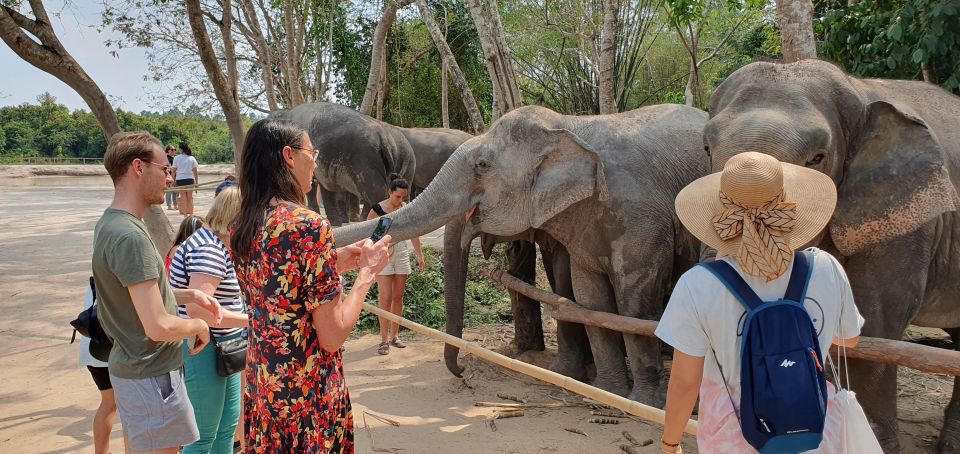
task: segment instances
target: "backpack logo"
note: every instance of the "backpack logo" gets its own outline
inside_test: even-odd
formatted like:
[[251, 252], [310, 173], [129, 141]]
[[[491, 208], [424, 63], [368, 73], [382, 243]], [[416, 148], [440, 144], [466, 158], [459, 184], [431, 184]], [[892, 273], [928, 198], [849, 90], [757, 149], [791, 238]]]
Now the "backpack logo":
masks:
[[787, 359], [783, 359], [785, 360], [780, 364], [780, 367], [787, 368], [792, 366], [796, 363], [793, 361], [791, 361]]

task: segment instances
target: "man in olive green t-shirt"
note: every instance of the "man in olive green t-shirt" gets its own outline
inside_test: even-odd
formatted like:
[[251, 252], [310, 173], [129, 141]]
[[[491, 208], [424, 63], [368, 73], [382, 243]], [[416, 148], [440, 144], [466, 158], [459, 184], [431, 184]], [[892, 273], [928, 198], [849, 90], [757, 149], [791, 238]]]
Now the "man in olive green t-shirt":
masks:
[[151, 205], [163, 203], [164, 189], [172, 184], [172, 172], [159, 141], [147, 132], [116, 133], [109, 142], [103, 161], [115, 185], [114, 200], [95, 226], [92, 265], [98, 303], [98, 315], [105, 332], [114, 341], [107, 365], [128, 448], [134, 452], [174, 454], [183, 446], [199, 439], [195, 418], [183, 382], [181, 344], [185, 338], [194, 341], [190, 354], [200, 352], [209, 341], [209, 327], [203, 320], [179, 318], [176, 304], [197, 306], [211, 312], [214, 320], [220, 320], [220, 307], [216, 300], [197, 289], [172, 290], [168, 283], [162, 259], [152, 241], [142, 219]]

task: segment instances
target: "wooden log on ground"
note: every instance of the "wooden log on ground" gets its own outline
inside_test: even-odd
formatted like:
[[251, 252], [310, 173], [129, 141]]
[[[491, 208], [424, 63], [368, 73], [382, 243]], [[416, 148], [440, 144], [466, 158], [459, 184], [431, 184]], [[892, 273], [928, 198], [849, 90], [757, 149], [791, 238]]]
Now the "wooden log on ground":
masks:
[[[554, 310], [554, 318], [561, 321], [580, 323], [630, 334], [653, 336], [658, 322], [585, 309], [573, 301], [530, 285], [500, 270], [482, 269], [482, 274], [512, 290], [551, 306]], [[847, 357], [903, 366], [923, 372], [956, 376], [960, 376], [960, 351], [950, 350], [896, 340], [866, 337], [861, 337], [857, 347], [845, 349]], [[838, 347], [834, 345], [830, 350], [833, 355], [838, 354]]]
[[[664, 410], [646, 405], [589, 385], [573, 379], [539, 367], [497, 353], [465, 340], [421, 325], [383, 310], [368, 303], [363, 303], [363, 309], [429, 337], [457, 347], [463, 351], [474, 355], [480, 358], [542, 381], [547, 382], [620, 410], [648, 421], [663, 425], [665, 418]], [[689, 420], [684, 430], [687, 433], [695, 436], [697, 432], [697, 421]]]

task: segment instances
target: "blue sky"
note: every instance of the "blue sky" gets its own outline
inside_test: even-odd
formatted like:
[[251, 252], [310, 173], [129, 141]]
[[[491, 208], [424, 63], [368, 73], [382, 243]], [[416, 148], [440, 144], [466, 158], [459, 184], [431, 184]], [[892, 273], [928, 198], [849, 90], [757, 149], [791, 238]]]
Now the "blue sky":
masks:
[[[149, 93], [160, 89], [158, 82], [142, 80], [147, 71], [147, 63], [144, 50], [135, 48], [118, 50], [118, 57], [112, 56], [104, 42], [114, 34], [110, 30], [99, 34], [95, 27], [99, 23], [103, 6], [99, 0], [72, 0], [66, 3], [62, 0], [48, 0], [44, 2], [56, 32], [64, 46], [107, 95], [114, 107], [138, 113], [143, 110], [155, 110], [149, 104]], [[66, 84], [27, 63], [0, 40], [0, 106], [18, 105], [25, 102], [34, 103], [38, 95], [44, 92], [51, 92], [60, 103], [71, 109], [82, 108], [88, 110], [81, 97]], [[20, 11], [29, 10], [28, 6], [23, 6]]]

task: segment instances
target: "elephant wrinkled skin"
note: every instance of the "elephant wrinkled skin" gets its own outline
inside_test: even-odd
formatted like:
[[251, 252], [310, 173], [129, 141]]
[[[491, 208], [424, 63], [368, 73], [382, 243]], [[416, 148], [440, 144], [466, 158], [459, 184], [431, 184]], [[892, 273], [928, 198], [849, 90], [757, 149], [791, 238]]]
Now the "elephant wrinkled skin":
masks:
[[[569, 253], [571, 277], [577, 301], [589, 308], [645, 319], [659, 319], [670, 290], [680, 273], [696, 263], [700, 244], [683, 229], [673, 210], [673, 199], [682, 187], [708, 172], [708, 162], [702, 151], [702, 130], [707, 118], [704, 112], [677, 104], [646, 107], [621, 114], [578, 117], [561, 115], [541, 107], [522, 107], [503, 116], [485, 133], [462, 144], [419, 198], [391, 215], [394, 222], [390, 234], [399, 240], [427, 233], [458, 218], [466, 220], [461, 242], [462, 248], [481, 232], [507, 238], [536, 228], [561, 243]], [[651, 404], [663, 404], [665, 389], [659, 340], [588, 327], [587, 331], [597, 370], [596, 386]], [[369, 235], [375, 225], [372, 221], [338, 228], [333, 232], [337, 243], [350, 243]], [[631, 390], [625, 358], [629, 357], [633, 381]]]
[[[747, 151], [765, 152], [783, 161], [816, 169], [829, 175], [838, 184], [838, 206], [819, 247], [836, 254], [848, 273], [857, 305], [866, 321], [861, 335], [899, 340], [908, 324], [947, 329], [955, 338], [960, 321], [960, 234], [957, 190], [960, 179], [960, 98], [924, 82], [852, 78], [831, 64], [812, 59], [790, 64], [754, 63], [737, 70], [717, 88], [710, 105], [711, 118], [703, 132], [713, 171], [719, 171], [730, 156]], [[853, 389], [861, 396], [871, 396], [860, 401], [872, 421], [885, 452], [899, 452], [897, 425], [897, 367], [858, 361], [851, 366]], [[938, 446], [941, 452], [960, 453], [960, 381], [956, 383]]]

